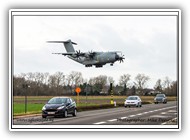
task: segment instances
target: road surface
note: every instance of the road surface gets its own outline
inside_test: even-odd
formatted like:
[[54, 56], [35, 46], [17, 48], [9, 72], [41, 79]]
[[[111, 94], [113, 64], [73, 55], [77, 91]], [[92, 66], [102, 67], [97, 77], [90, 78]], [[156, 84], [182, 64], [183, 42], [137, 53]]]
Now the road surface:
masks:
[[120, 107], [116, 108], [107, 109], [103, 109], [88, 111], [78, 112], [76, 117], [70, 116], [66, 118], [59, 118], [49, 117], [45, 119], [42, 119], [41, 116], [25, 117], [21, 117], [13, 120], [13, 124], [16, 125], [35, 125], [33, 124], [39, 125], [43, 124], [50, 125], [161, 125], [168, 124], [169, 121], [172, 126], [173, 124], [177, 125], [178, 115], [178, 109], [176, 100], [171, 102], [166, 103], [168, 104], [150, 104], [144, 105], [140, 108], [133, 107], [129, 108]]

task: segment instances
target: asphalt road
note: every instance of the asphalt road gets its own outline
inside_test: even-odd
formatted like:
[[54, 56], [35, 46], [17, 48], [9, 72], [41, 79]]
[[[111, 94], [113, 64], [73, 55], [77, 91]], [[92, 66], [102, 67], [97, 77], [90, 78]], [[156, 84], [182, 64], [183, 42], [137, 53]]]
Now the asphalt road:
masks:
[[133, 107], [129, 108], [120, 107], [116, 108], [106, 109], [101, 109], [97, 110], [89, 111], [78, 112], [76, 117], [70, 116], [66, 118], [59, 118], [49, 117], [45, 119], [42, 119], [41, 116], [24, 117], [18, 118], [13, 120], [13, 124], [16, 125], [34, 125], [34, 124], [38, 125], [42, 124], [53, 125], [127, 125], [161, 125], [168, 124], [169, 121], [171, 125], [172, 124], [177, 124], [178, 112], [177, 104], [176, 100], [171, 102], [166, 103], [168, 104], [150, 104], [144, 105], [140, 108]]

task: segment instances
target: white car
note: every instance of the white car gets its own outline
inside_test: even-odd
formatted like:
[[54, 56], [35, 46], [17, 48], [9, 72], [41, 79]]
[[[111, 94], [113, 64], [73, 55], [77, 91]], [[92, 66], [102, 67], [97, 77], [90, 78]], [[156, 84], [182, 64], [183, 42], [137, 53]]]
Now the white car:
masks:
[[126, 106], [130, 107], [131, 106], [142, 107], [142, 102], [139, 96], [130, 96], [125, 100], [124, 105], [124, 107], [128, 107]]

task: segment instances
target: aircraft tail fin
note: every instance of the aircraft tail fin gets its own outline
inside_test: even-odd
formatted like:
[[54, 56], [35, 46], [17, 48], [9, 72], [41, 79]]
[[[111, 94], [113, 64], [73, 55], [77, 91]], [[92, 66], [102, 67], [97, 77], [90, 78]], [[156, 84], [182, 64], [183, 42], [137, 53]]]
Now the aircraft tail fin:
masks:
[[70, 40], [64, 41], [48, 41], [48, 43], [63, 43], [67, 52], [75, 52], [74, 48], [72, 44], [77, 45], [77, 43], [73, 42], [69, 39]]

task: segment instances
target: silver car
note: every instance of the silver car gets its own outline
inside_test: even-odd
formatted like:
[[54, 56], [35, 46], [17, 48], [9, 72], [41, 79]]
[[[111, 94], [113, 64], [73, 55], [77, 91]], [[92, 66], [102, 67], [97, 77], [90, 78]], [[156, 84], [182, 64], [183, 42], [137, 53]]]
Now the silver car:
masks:
[[129, 106], [128, 107], [134, 106], [138, 107], [142, 107], [142, 102], [139, 96], [130, 96], [125, 100], [124, 104], [124, 108], [125, 107]]

